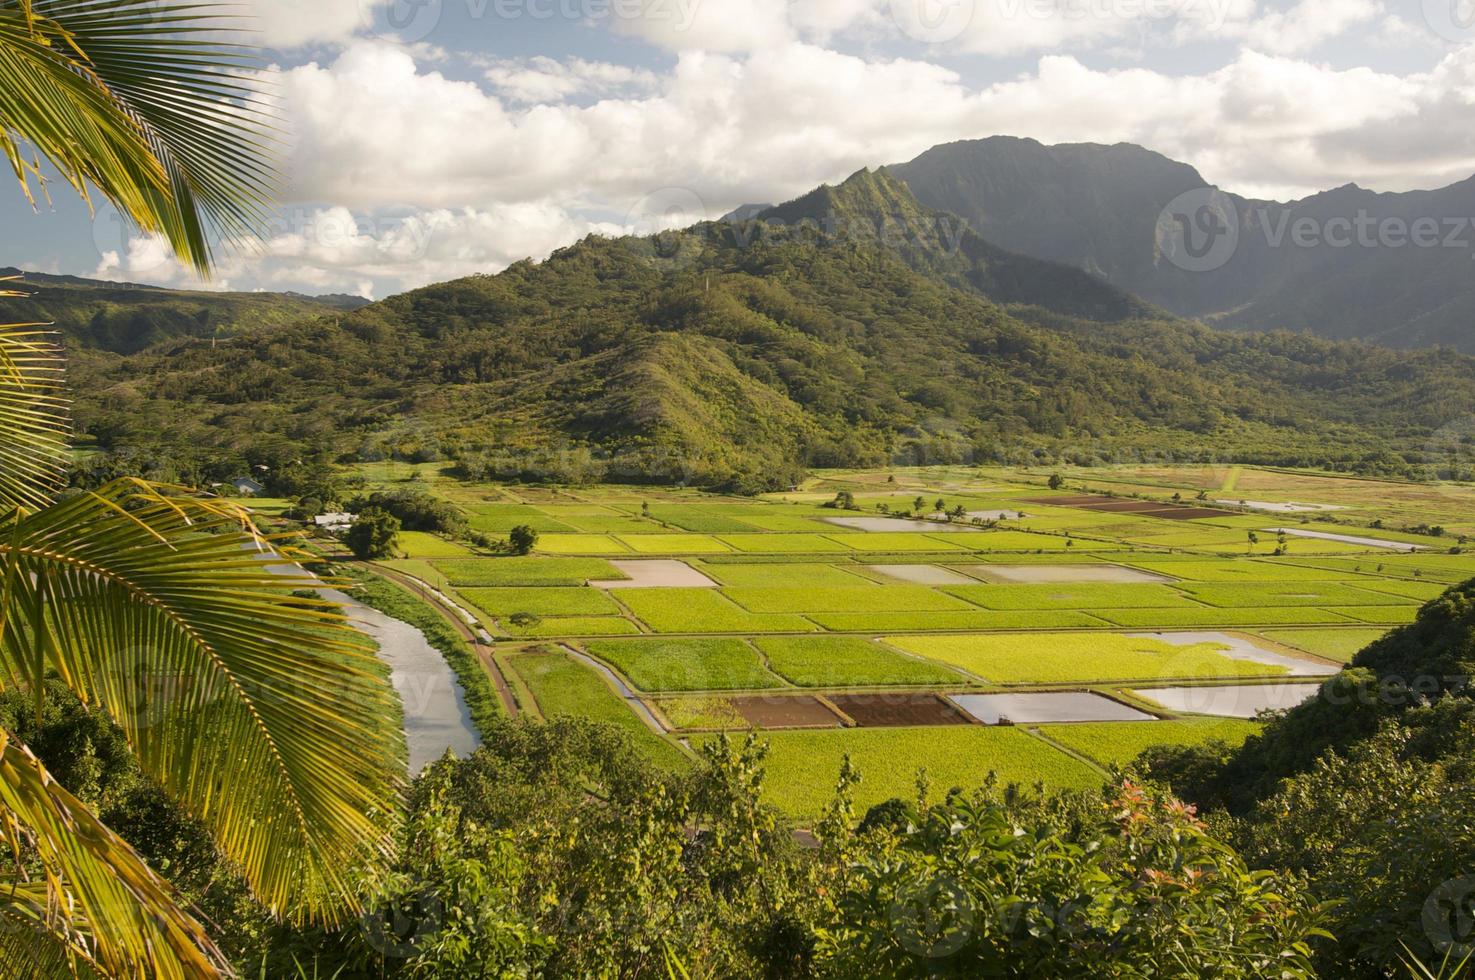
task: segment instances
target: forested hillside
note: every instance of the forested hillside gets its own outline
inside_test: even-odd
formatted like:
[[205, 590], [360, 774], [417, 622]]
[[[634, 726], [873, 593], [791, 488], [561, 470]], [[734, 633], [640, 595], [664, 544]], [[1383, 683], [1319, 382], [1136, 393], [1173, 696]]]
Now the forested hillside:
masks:
[[323, 453], [331, 457], [459, 459], [476, 475], [648, 479], [752, 490], [784, 485], [806, 466], [1061, 456], [1081, 461], [1145, 452], [1401, 472], [1420, 463], [1429, 434], [1475, 410], [1475, 359], [1427, 351], [1402, 353], [1287, 334], [1232, 335], [1169, 318], [1081, 271], [1012, 255], [969, 235], [947, 238], [950, 216], [928, 211], [890, 177], [866, 173], [743, 223], [713, 223], [650, 238], [586, 239], [540, 263], [520, 262], [504, 272], [426, 287], [355, 311], [335, 311], [217, 338], [181, 331], [134, 354], [77, 351], [75, 372], [80, 430], [99, 449], [155, 447], [166, 454]]

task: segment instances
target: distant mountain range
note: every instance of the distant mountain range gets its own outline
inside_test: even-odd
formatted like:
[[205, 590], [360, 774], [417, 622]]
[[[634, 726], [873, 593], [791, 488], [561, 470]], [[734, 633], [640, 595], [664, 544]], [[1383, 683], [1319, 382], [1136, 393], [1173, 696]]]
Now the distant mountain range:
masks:
[[1419, 469], [1433, 432], [1475, 412], [1475, 358], [1429, 350], [1403, 352], [1284, 333], [1238, 335], [1182, 320], [1079, 266], [1024, 255], [981, 237], [951, 213], [925, 206], [892, 171], [862, 171], [841, 184], [753, 214], [647, 237], [587, 238], [541, 262], [427, 287], [353, 310], [292, 297], [151, 291], [106, 285], [48, 286], [31, 302], [36, 313], [65, 319], [73, 345], [74, 418], [93, 449], [139, 449], [158, 474], [194, 457], [458, 460], [472, 474], [558, 480], [647, 480], [751, 491], [789, 485], [808, 467], [1000, 460], [1213, 458], [1401, 473]]
[[0, 308], [4, 321], [52, 322], [73, 349], [90, 348], [121, 354], [137, 353], [155, 343], [181, 337], [219, 339], [271, 328], [333, 310], [352, 310], [368, 304], [369, 300], [347, 295], [306, 296], [292, 293], [190, 291], [27, 272], [0, 267], [0, 279], [17, 278], [29, 298], [5, 300]]
[[[888, 168], [926, 206], [960, 215], [979, 236], [1001, 248], [1094, 272], [1117, 287], [1172, 312], [1233, 330], [1285, 329], [1404, 348], [1444, 345], [1475, 353], [1475, 177], [1438, 190], [1378, 194], [1351, 184], [1291, 203], [1252, 200], [1214, 188], [1193, 168], [1136, 145], [1063, 144], [1049, 147], [1029, 138], [994, 137], [937, 146], [910, 162]], [[1211, 236], [1228, 245], [1205, 264], [1180, 251], [1184, 234], [1207, 251]]]

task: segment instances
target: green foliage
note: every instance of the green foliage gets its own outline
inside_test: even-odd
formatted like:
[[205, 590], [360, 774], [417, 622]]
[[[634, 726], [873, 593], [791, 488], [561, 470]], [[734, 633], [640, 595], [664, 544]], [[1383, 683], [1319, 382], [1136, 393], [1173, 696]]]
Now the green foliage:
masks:
[[1310, 947], [1322, 918], [1312, 899], [1290, 879], [1250, 870], [1234, 852], [1216, 840], [1180, 804], [1125, 784], [1109, 802], [1003, 804], [989, 800], [956, 800], [928, 809], [901, 830], [879, 830], [862, 846], [834, 892], [817, 955], [828, 975], [888, 978], [985, 976], [1092, 980], [1135, 977], [1312, 978]]
[[1372, 979], [1389, 975], [1405, 946], [1430, 963], [1440, 960], [1453, 944], [1469, 944], [1468, 912], [1461, 909], [1470, 896], [1470, 870], [1475, 867], [1475, 788], [1468, 765], [1475, 742], [1471, 728], [1445, 750], [1465, 757], [1456, 769], [1419, 760], [1408, 732], [1391, 723], [1343, 755], [1326, 755], [1261, 803], [1240, 823], [1238, 833], [1246, 859], [1260, 866], [1282, 868], [1306, 875], [1314, 894], [1337, 899], [1328, 924], [1337, 941], [1320, 952], [1322, 976]]
[[[808, 232], [740, 238], [741, 230], [716, 224], [695, 230], [691, 262], [675, 267], [647, 258], [648, 241], [590, 238], [538, 264], [518, 263], [502, 273], [432, 286], [336, 317], [311, 318], [212, 348], [204, 339], [152, 347], [125, 357], [84, 357], [76, 414], [102, 448], [195, 446], [220, 452], [241, 438], [366, 459], [455, 457], [482, 477], [549, 479], [567, 483], [640, 480], [715, 487], [744, 493], [787, 488], [811, 465], [875, 465], [894, 457], [945, 463], [1081, 453], [1100, 459], [1151, 449], [1170, 457], [1207, 453], [1269, 463], [1414, 468], [1388, 450], [1420, 451], [1432, 431], [1475, 407], [1475, 361], [1426, 351], [1398, 352], [1287, 335], [1232, 336], [1139, 309], [1096, 310], [1110, 322], [1074, 320], [1029, 309], [1006, 311], [977, 295], [972, 257], [957, 269], [913, 251]], [[1037, 262], [1053, 285], [1065, 276], [1079, 297], [1101, 284], [1072, 270]], [[984, 293], [1005, 299], [1012, 290], [1001, 280], [985, 284]], [[893, 206], [861, 197], [846, 207]], [[398, 357], [381, 357], [391, 337]], [[201, 403], [229, 408], [202, 414]]]
[[562, 717], [583, 719], [611, 725], [623, 731], [636, 751], [655, 765], [664, 769], [681, 770], [687, 768], [687, 760], [674, 744], [658, 735], [642, 722], [593, 669], [562, 652], [541, 652], [515, 655], [508, 661], [533, 694], [542, 715], [550, 720]]
[[376, 509], [393, 515], [405, 530], [443, 533], [453, 537], [464, 535], [468, 529], [465, 518], [453, 505], [440, 498], [420, 490], [397, 490], [393, 491], [378, 491], [355, 499], [347, 505], [352, 512], [361, 514], [365, 509]]
[[520, 556], [527, 556], [532, 552], [538, 541], [538, 532], [527, 525], [519, 525], [512, 528], [508, 537], [508, 548], [513, 555]]
[[369, 560], [395, 557], [397, 553], [397, 540], [401, 524], [399, 518], [379, 508], [371, 507], [362, 510], [357, 514], [353, 524], [345, 535], [344, 541], [360, 560]]

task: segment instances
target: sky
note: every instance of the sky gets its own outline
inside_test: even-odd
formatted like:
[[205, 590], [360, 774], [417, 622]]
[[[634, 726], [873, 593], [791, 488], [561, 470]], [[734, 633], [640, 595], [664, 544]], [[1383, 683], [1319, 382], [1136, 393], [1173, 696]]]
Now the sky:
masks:
[[539, 258], [588, 234], [646, 233], [724, 214], [741, 203], [780, 202], [864, 168], [902, 162], [939, 143], [1004, 134], [1055, 142], [1135, 142], [1197, 167], [1207, 180], [1244, 196], [1290, 200], [1350, 182], [1384, 192], [1441, 186], [1475, 175], [1475, 0], [244, 0], [252, 38], [266, 49], [263, 77], [281, 116], [281, 205], [255, 246], [223, 257], [213, 281], [201, 284], [159, 242], [134, 233], [107, 207], [94, 214], [62, 184], [52, 203], [33, 210], [15, 186], [0, 186], [0, 267], [193, 288], [351, 293], [373, 298]]

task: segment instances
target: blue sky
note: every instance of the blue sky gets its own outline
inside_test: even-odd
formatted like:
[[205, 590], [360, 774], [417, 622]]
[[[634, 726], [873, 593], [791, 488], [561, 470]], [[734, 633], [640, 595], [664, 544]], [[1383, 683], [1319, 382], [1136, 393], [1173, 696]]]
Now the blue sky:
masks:
[[[858, 169], [906, 160], [936, 143], [1003, 133], [1056, 142], [1136, 142], [1197, 166], [1209, 181], [1248, 195], [1288, 199], [1352, 181], [1384, 191], [1439, 186], [1475, 173], [1475, 0], [247, 0], [252, 31], [269, 48], [270, 78], [285, 124], [282, 206], [257, 248], [225, 258], [213, 288], [350, 292], [375, 297], [544, 255], [589, 233], [644, 232], [721, 214], [740, 203], [783, 200]], [[132, 233], [106, 208], [95, 216], [64, 186], [36, 213], [15, 188], [0, 193], [0, 266], [183, 286], [200, 286], [159, 244]]]

